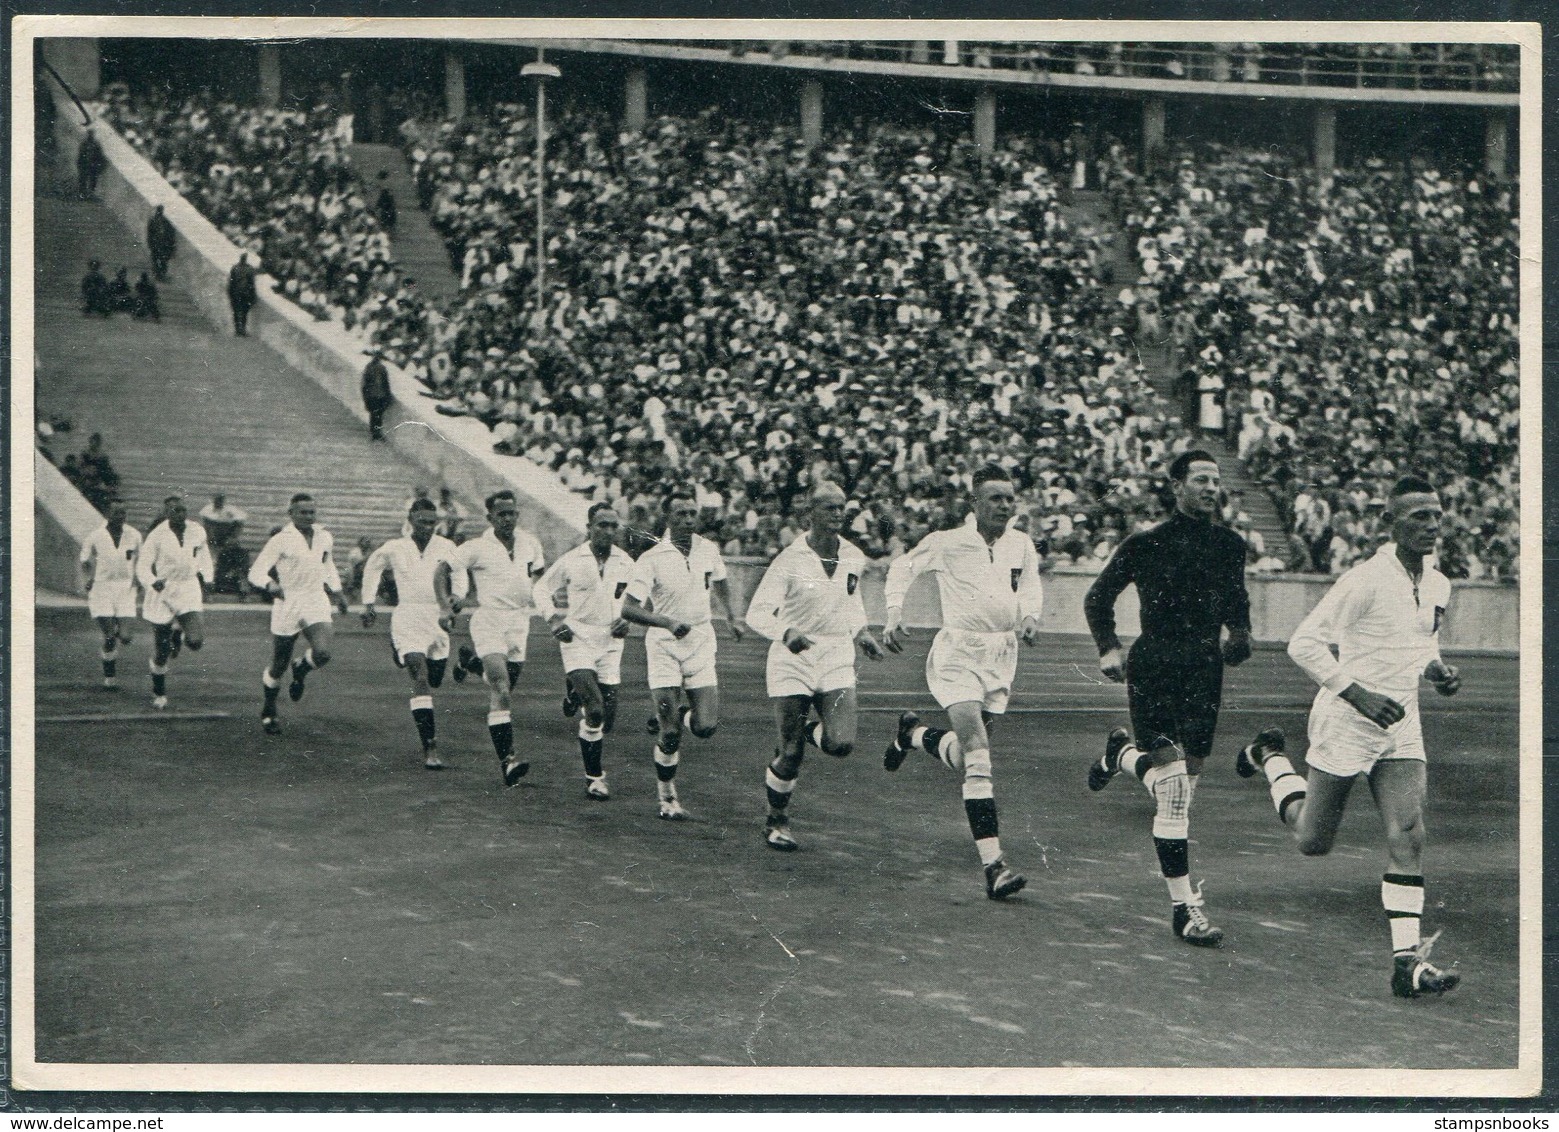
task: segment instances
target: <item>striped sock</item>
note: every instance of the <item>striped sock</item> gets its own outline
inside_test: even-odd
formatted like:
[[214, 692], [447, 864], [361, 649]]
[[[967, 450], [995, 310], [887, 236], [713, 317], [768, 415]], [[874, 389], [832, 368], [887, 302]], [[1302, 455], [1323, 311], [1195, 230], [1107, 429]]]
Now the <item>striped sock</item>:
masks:
[[496, 754], [500, 761], [507, 761], [513, 753], [513, 739], [512, 716], [510, 709], [490, 711], [487, 716], [487, 724], [491, 740]]
[[958, 770], [964, 766], [964, 758], [957, 735], [953, 731], [919, 726], [912, 734], [911, 744], [935, 756], [951, 769]]
[[765, 783], [767, 799], [772, 813], [780, 814], [785, 811], [799, 775], [799, 766], [788, 779], [782, 776], [776, 766], [782, 759], [778, 754], [766, 770]]
[[591, 778], [599, 778], [602, 774], [602, 758], [604, 743], [604, 731], [602, 727], [592, 727], [582, 718], [578, 726], [578, 737], [582, 760], [586, 775]]
[[1266, 755], [1261, 765], [1269, 783], [1269, 793], [1281, 821], [1288, 825], [1294, 825], [1299, 818], [1307, 792], [1305, 780], [1295, 772], [1290, 761], [1285, 755], [1275, 752]]
[[1389, 921], [1394, 953], [1398, 955], [1412, 953], [1418, 948], [1421, 936], [1420, 925], [1425, 896], [1423, 876], [1419, 875], [1385, 873], [1381, 887], [1381, 900]]
[[262, 691], [263, 695], [262, 718], [270, 719], [275, 718], [280, 687], [280, 681], [271, 674], [268, 666], [262, 672]]
[[435, 717], [433, 707], [433, 698], [429, 696], [415, 696], [410, 698], [409, 704], [422, 746], [425, 751], [435, 744]]

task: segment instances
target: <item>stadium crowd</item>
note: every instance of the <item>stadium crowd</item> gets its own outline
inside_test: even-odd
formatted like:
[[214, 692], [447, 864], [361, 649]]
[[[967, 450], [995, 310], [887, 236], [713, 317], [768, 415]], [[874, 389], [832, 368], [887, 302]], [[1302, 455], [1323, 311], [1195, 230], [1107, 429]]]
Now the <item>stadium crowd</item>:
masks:
[[1223, 420], [1240, 455], [1279, 501], [1310, 552], [1308, 568], [1338, 574], [1382, 541], [1382, 506], [1394, 478], [1414, 469], [1433, 469], [1447, 509], [1442, 557], [1451, 576], [1511, 578], [1516, 574], [1519, 526], [1516, 474], [1519, 412], [1516, 205], [1513, 188], [1446, 171], [1418, 158], [1405, 168], [1373, 160], [1323, 179], [1303, 163], [1272, 153], [1208, 146], [1185, 152], [1159, 175], [1118, 179], [1114, 192], [1158, 306], [1175, 312], [1187, 391], [1222, 387]]
[[1113, 279], [1104, 235], [1068, 226], [1051, 173], [1058, 145], [1012, 137], [982, 165], [959, 136], [884, 124], [841, 126], [821, 147], [805, 147], [795, 130], [715, 113], [654, 119], [638, 136], [619, 135], [610, 116], [572, 111], [550, 125], [546, 298], [537, 308], [534, 235], [534, 122], [523, 107], [501, 106], [482, 118], [402, 130], [424, 208], [445, 240], [462, 290], [449, 310], [430, 309], [396, 266], [332, 112], [243, 108], [202, 94], [178, 104], [138, 101], [111, 91], [104, 114], [304, 308], [356, 327], [423, 382], [443, 413], [478, 417], [493, 428], [497, 448], [552, 468], [572, 491], [623, 502], [631, 530], [649, 531], [660, 488], [671, 476], [697, 485], [705, 530], [730, 553], [771, 556], [797, 535], [791, 504], [818, 477], [840, 481], [855, 501], [849, 529], [873, 556], [888, 556], [962, 517], [957, 500], [973, 469], [991, 459], [1010, 467], [1020, 487], [1020, 521], [1054, 562], [1102, 563], [1124, 535], [1162, 517], [1167, 462], [1194, 439], [1146, 379], [1131, 337], [1169, 324], [1190, 364], [1185, 380], [1214, 387], [1231, 440], [1287, 510], [1296, 546], [1268, 549], [1265, 564], [1338, 572], [1379, 541], [1379, 502], [1393, 473], [1448, 466], [1446, 566], [1454, 576], [1514, 576], [1516, 554], [1514, 204], [1511, 191], [1418, 166], [1408, 171], [1375, 162], [1322, 181], [1299, 163], [1274, 155], [1207, 147], [1149, 177], [1133, 173], [1120, 145], [1102, 145], [1096, 170], [1145, 266], [1144, 280]]

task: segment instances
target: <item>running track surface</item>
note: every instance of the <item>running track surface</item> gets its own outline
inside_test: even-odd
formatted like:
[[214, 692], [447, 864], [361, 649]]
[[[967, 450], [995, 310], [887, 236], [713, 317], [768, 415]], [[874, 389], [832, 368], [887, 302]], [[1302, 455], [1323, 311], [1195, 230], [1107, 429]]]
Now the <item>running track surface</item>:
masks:
[[930, 708], [921, 671], [930, 634], [917, 632], [907, 655], [862, 667], [862, 743], [845, 761], [810, 752], [790, 809], [802, 852], [781, 855], [764, 847], [762, 770], [775, 741], [761, 677], [766, 642], [721, 640], [722, 728], [711, 742], [687, 739], [678, 785], [693, 822], [656, 820], [641, 642], [628, 642], [622, 716], [605, 752], [612, 801], [586, 801], [572, 723], [560, 715], [557, 647], [538, 630], [516, 700], [517, 732], [533, 755], [529, 778], [505, 791], [488, 741], [481, 685], [446, 686], [436, 699], [445, 773], [422, 770], [402, 674], [391, 667], [386, 618], [370, 633], [339, 617], [336, 657], [297, 706], [283, 700], [283, 736], [258, 730], [259, 673], [269, 648], [260, 610], [209, 616], [207, 649], [174, 662], [169, 718], [147, 709], [146, 625], [121, 655], [122, 692], [99, 691], [95, 635], [82, 610], [38, 612], [36, 1049], [39, 1061], [754, 1066], [1512, 1067], [1518, 1048], [1516, 662], [1466, 658], [1462, 696], [1424, 701], [1431, 770], [1426, 931], [1445, 929], [1435, 960], [1460, 964], [1465, 984], [1444, 1000], [1403, 1002], [1389, 996], [1389, 939], [1377, 892], [1386, 857], [1367, 789], [1360, 787], [1331, 857], [1300, 858], [1260, 787], [1233, 774], [1234, 751], [1263, 725], [1281, 724], [1301, 753], [1310, 686], [1281, 652], [1262, 651], [1228, 678], [1223, 724], [1193, 809], [1192, 870], [1228, 943], [1214, 952], [1174, 941], [1150, 839], [1151, 798], [1126, 778], [1090, 795], [1083, 778], [1109, 727], [1124, 720], [1124, 691], [1101, 682], [1087, 641], [1054, 637], [1023, 653], [1013, 712], [995, 735], [995, 776], [1006, 855], [1030, 886], [1009, 904], [987, 902], [953, 774], [921, 754], [890, 776], [880, 758], [898, 710]]

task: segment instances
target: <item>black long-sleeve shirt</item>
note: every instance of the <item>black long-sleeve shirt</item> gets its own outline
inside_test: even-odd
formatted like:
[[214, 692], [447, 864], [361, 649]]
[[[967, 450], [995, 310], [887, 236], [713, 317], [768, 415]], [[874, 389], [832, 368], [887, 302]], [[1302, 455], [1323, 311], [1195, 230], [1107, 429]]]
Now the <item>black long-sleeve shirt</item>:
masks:
[[1119, 647], [1114, 608], [1117, 598], [1129, 583], [1137, 585], [1141, 610], [1142, 640], [1191, 652], [1217, 647], [1223, 626], [1248, 633], [1250, 629], [1249, 599], [1244, 578], [1246, 543], [1236, 531], [1178, 512], [1153, 529], [1132, 535], [1123, 542], [1089, 590], [1084, 601], [1085, 614], [1100, 655]]

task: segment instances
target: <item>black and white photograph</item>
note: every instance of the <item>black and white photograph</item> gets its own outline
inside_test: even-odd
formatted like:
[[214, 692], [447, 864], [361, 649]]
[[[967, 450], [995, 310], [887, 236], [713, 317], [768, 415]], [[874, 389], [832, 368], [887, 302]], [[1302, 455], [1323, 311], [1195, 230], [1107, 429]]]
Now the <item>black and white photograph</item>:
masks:
[[12, 21], [11, 1076], [17, 1090], [779, 1096], [1534, 1097], [1542, 1086], [1538, 25], [17, 17]]

